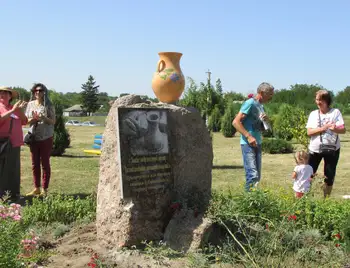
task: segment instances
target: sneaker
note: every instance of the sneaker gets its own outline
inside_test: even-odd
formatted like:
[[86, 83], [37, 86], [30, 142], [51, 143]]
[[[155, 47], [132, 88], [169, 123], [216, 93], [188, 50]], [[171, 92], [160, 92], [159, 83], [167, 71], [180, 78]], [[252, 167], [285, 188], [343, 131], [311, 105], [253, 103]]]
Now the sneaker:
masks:
[[30, 192], [31, 193], [26, 194], [26, 196], [35, 196], [40, 195], [40, 189], [39, 188], [35, 188], [35, 189]]

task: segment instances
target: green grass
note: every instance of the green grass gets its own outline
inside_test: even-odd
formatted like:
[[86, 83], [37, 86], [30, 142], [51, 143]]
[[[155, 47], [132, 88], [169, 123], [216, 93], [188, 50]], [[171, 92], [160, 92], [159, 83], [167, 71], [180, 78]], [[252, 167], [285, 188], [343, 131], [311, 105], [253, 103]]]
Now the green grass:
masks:
[[[71, 136], [71, 147], [66, 150], [65, 154], [61, 157], [51, 157], [51, 180], [49, 190], [52, 192], [64, 193], [69, 194], [86, 193], [88, 194], [96, 191], [99, 173], [99, 156], [89, 155], [83, 152], [84, 149], [91, 149], [95, 134], [102, 134], [105, 127], [80, 127], [68, 126], [68, 130]], [[22, 168], [22, 194], [31, 190], [33, 186], [32, 181], [31, 162], [29, 148], [23, 145], [21, 154]]]
[[[85, 154], [82, 150], [92, 148], [94, 134], [103, 134], [104, 127], [79, 127], [69, 126], [68, 129], [71, 136], [71, 146], [62, 157], [51, 157], [52, 175], [50, 186], [50, 191], [70, 194], [79, 193], [91, 193], [97, 190], [99, 171], [99, 157]], [[230, 189], [239, 190], [243, 189], [245, 178], [241, 153], [239, 142], [239, 136], [231, 138], [226, 138], [220, 133], [213, 133], [213, 148], [214, 154], [213, 167], [213, 188], [217, 190], [225, 190]], [[278, 189], [283, 188], [292, 191], [292, 185], [291, 174], [295, 164], [294, 159], [292, 154], [275, 155], [263, 154], [263, 161], [261, 186], [264, 188]], [[350, 176], [350, 166], [346, 164], [350, 156], [350, 134], [346, 134], [341, 136], [342, 147], [332, 197], [340, 198], [346, 194], [350, 194], [350, 185], [347, 180]], [[31, 161], [28, 147], [24, 146], [22, 150], [21, 158], [22, 162], [22, 194], [32, 189], [32, 184]], [[350, 125], [350, 117], [346, 117], [347, 125]], [[320, 164], [319, 173], [322, 173], [322, 167], [323, 163]]]

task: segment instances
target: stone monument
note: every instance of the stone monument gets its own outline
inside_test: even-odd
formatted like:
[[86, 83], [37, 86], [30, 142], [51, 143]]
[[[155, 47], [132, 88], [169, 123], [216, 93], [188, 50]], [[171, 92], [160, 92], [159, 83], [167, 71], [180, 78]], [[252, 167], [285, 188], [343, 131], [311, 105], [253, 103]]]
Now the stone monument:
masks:
[[135, 95], [128, 95], [116, 100], [109, 111], [103, 136], [103, 145], [100, 160], [100, 172], [97, 197], [97, 236], [103, 246], [110, 249], [118, 247], [140, 245], [143, 241], [162, 240], [174, 249], [187, 251], [199, 248], [210, 231], [211, 225], [209, 220], [204, 217], [204, 213], [208, 206], [211, 194], [213, 152], [210, 135], [198, 111], [166, 103], [153, 103], [146, 101]]

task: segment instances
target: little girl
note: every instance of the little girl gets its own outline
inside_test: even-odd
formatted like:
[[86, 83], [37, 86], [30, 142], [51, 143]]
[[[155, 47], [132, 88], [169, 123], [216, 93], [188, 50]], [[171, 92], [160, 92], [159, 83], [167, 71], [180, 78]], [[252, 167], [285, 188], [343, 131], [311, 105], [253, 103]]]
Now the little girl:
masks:
[[293, 185], [293, 189], [295, 192], [295, 196], [296, 198], [300, 198], [306, 193], [310, 190], [311, 182], [313, 174], [313, 169], [308, 163], [309, 156], [307, 152], [303, 151], [298, 151], [295, 155], [296, 164], [297, 164], [292, 174], [292, 177], [294, 181]]

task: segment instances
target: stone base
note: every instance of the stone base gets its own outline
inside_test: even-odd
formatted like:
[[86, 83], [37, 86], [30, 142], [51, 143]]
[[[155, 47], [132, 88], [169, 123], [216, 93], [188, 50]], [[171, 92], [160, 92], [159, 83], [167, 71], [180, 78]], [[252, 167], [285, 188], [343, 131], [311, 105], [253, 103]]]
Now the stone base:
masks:
[[195, 252], [200, 248], [207, 242], [210, 235], [212, 231], [212, 223], [210, 219], [204, 218], [204, 214], [196, 215], [195, 211], [191, 210], [181, 210], [175, 214], [169, 223], [165, 231], [164, 238], [165, 243], [171, 248], [178, 251], [189, 252]]

